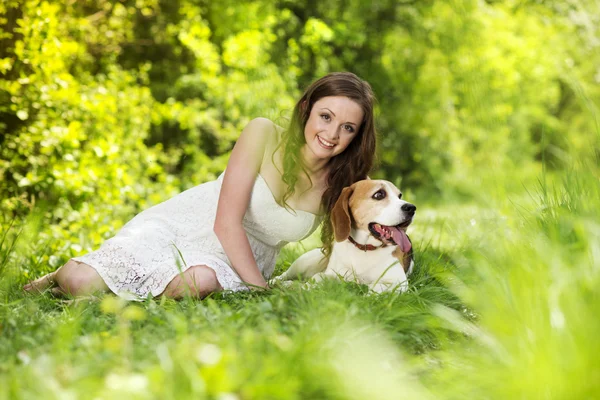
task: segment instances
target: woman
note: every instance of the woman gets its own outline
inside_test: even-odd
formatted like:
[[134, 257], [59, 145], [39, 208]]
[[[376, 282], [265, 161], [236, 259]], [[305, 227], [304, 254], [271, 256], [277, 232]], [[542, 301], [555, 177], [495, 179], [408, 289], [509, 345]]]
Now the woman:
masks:
[[112, 238], [103, 243], [99, 250], [72, 259], [56, 271], [25, 285], [25, 291], [42, 291], [52, 287], [53, 293], [79, 295], [110, 290], [123, 297], [134, 299], [163, 295], [174, 299], [187, 295], [201, 298], [212, 292], [223, 290], [243, 290], [249, 287], [268, 288], [266, 279], [273, 271], [278, 252], [287, 242], [300, 240], [312, 233], [324, 218], [322, 237], [326, 254], [331, 249], [332, 235], [329, 214], [343, 187], [365, 178], [372, 165], [376, 140], [373, 113], [374, 96], [369, 84], [350, 73], [332, 73], [314, 82], [305, 92], [294, 108], [290, 126], [286, 131], [264, 118], [254, 119], [245, 127], [233, 149], [225, 172], [216, 180], [192, 188], [135, 216]]

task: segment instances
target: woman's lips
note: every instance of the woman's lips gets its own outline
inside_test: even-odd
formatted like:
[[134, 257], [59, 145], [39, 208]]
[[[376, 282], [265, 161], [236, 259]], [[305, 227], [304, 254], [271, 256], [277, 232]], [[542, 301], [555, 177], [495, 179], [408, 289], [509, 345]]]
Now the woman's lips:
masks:
[[317, 135], [317, 137], [318, 141], [321, 146], [322, 147], [326, 149], [331, 149], [335, 147], [335, 143], [332, 143], [324, 139]]

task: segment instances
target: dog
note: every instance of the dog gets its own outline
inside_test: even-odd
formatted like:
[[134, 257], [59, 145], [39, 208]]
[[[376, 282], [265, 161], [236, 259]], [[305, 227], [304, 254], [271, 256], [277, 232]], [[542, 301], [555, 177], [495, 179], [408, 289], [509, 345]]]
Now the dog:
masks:
[[279, 282], [302, 278], [312, 278], [316, 282], [326, 278], [339, 278], [369, 285], [370, 289], [378, 293], [396, 290], [403, 292], [408, 289], [407, 276], [413, 271], [414, 265], [412, 244], [406, 232], [415, 215], [416, 206], [403, 200], [401, 191], [389, 181], [368, 179], [357, 182], [343, 189], [331, 212], [331, 219], [335, 239], [330, 256], [326, 258], [318, 248], [306, 253], [295, 260], [288, 270], [273, 280]]

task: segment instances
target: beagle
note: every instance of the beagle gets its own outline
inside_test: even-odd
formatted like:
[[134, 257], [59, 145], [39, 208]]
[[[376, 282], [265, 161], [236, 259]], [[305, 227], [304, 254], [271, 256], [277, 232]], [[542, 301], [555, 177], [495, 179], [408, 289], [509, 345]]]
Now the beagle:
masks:
[[339, 278], [366, 284], [374, 291], [379, 293], [386, 290], [395, 290], [406, 291], [408, 287], [407, 277], [412, 271], [414, 264], [411, 242], [405, 231], [412, 221], [416, 210], [416, 206], [403, 200], [401, 192], [391, 182], [383, 180], [362, 180], [344, 189], [334, 206], [331, 216], [335, 240], [329, 259], [325, 258], [319, 248], [306, 253], [298, 258], [287, 271], [274, 280], [281, 281], [312, 277], [316, 282], [326, 278]]

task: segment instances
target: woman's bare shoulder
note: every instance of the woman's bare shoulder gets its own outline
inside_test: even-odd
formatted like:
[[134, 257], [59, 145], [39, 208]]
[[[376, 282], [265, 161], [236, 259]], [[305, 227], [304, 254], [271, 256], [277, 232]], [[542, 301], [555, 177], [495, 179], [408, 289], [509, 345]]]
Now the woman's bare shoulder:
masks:
[[276, 124], [271, 120], [267, 118], [263, 117], [258, 117], [251, 120], [247, 125], [245, 129], [257, 130], [264, 134], [268, 136], [274, 136], [279, 137], [284, 130], [284, 128]]
[[282, 135], [286, 132], [284, 128], [276, 124], [270, 119], [262, 117], [259, 117], [252, 120], [248, 123], [247, 127], [255, 131], [261, 131], [255, 134], [260, 137], [264, 143], [265, 153], [263, 154], [271, 156], [276, 152], [281, 141]]

